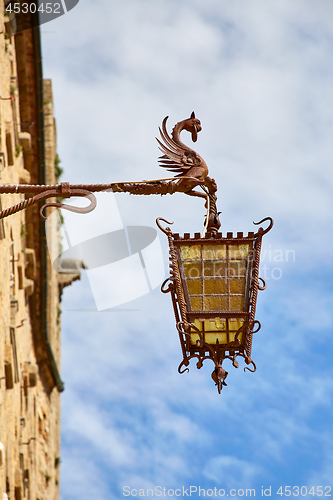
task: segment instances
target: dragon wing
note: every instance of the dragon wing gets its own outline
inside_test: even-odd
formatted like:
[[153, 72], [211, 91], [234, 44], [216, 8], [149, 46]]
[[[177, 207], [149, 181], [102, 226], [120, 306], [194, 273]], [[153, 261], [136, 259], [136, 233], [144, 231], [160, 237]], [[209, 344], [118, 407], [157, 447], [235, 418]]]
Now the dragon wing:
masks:
[[162, 125], [162, 129], [159, 127], [161, 137], [165, 144], [163, 144], [157, 137], [156, 139], [160, 146], [159, 148], [163, 155], [159, 157], [160, 166], [167, 168], [168, 171], [178, 173], [175, 177], [180, 177], [186, 175], [191, 168], [200, 164], [201, 160], [197, 156], [195, 152], [189, 148], [187, 150], [179, 146], [169, 135], [166, 128], [168, 116], [164, 118]]

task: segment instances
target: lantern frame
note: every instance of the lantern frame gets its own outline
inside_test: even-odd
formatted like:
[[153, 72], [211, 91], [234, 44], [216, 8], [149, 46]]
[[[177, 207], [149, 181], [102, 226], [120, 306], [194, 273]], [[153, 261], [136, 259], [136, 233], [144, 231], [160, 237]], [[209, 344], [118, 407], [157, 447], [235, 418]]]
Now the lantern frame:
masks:
[[[198, 232], [191, 238], [189, 233], [185, 233], [183, 237], [176, 233], [172, 233], [170, 227], [162, 228], [160, 221], [172, 224], [161, 217], [156, 220], [157, 225], [168, 237], [170, 261], [170, 276], [162, 283], [161, 292], [171, 294], [177, 329], [182, 350], [183, 358], [178, 368], [180, 374], [190, 370], [188, 368], [191, 358], [197, 358], [196, 368], [200, 369], [203, 365], [204, 360], [210, 359], [216, 364], [212, 376], [220, 394], [228, 374], [221, 365], [225, 359], [230, 359], [235, 368], [239, 367], [237, 356], [243, 357], [246, 364], [253, 367], [246, 366], [243, 370], [256, 371], [256, 365], [251, 357], [253, 334], [260, 330], [261, 324], [255, 318], [258, 290], [263, 290], [267, 287], [264, 279], [259, 277], [259, 267], [262, 238], [274, 225], [272, 218], [268, 217], [254, 224], [258, 225], [269, 220], [269, 226], [264, 230], [261, 226], [256, 233], [250, 231], [246, 237], [240, 231], [234, 238], [233, 233], [228, 233], [224, 237], [221, 232], [207, 232], [203, 238]], [[246, 245], [248, 249], [246, 259], [246, 271], [243, 276], [244, 288], [243, 295], [244, 299], [242, 308], [238, 310], [230, 306], [230, 284], [226, 295], [229, 307], [209, 309], [205, 306], [206, 295], [203, 285], [202, 298], [202, 308], [193, 307], [193, 297], [189, 292], [188, 283], [191, 278], [185, 275], [184, 266], [185, 259], [182, 255], [182, 248], [194, 246], [201, 247], [201, 256], [197, 258], [197, 263], [202, 261], [201, 280], [205, 279], [203, 253], [208, 244], [210, 248], [221, 248], [222, 244], [228, 249], [237, 245]], [[226, 258], [222, 262], [227, 263], [226, 282], [231, 281], [229, 273], [229, 263], [232, 259]]]
[[[170, 137], [166, 127], [167, 116], [162, 123], [162, 128], [159, 128], [161, 139], [157, 139], [162, 156], [159, 157], [160, 166], [178, 174], [174, 177], [148, 181], [130, 182], [121, 182], [106, 184], [71, 184], [64, 182], [54, 185], [0, 185], [0, 194], [31, 195], [13, 206], [0, 210], [0, 220], [50, 198], [69, 198], [73, 196], [86, 197], [91, 201], [88, 207], [77, 207], [53, 201], [40, 206], [39, 211], [42, 218], [47, 219], [43, 212], [48, 207], [62, 208], [78, 213], [90, 213], [96, 206], [96, 199], [93, 193], [102, 191], [125, 192], [136, 195], [171, 194], [182, 192], [189, 196], [203, 198], [207, 209], [203, 235], [196, 233], [192, 239], [189, 233], [185, 233], [183, 238], [173, 233], [169, 227], [165, 229], [160, 225], [160, 221], [169, 222], [161, 218], [156, 221], [160, 229], [167, 235], [169, 243], [171, 275], [163, 283], [161, 289], [163, 293], [171, 293], [175, 316], [183, 355], [183, 359], [178, 368], [179, 373], [187, 372], [190, 359], [197, 357], [197, 368], [202, 368], [204, 359], [212, 359], [215, 365], [212, 377], [220, 393], [228, 374], [221, 365], [225, 359], [231, 359], [234, 367], [239, 368], [237, 356], [243, 357], [247, 365], [253, 365], [253, 370], [246, 366], [243, 370], [256, 371], [256, 366], [251, 357], [253, 333], [258, 332], [261, 326], [259, 321], [255, 320], [255, 315], [258, 290], [263, 290], [266, 286], [264, 280], [259, 277], [259, 265], [262, 236], [272, 228], [273, 220], [268, 217], [255, 224], [270, 221], [266, 230], [260, 227], [257, 233], [248, 233], [247, 238], [240, 233], [234, 238], [231, 232], [224, 237], [218, 232], [221, 226], [217, 209], [217, 185], [215, 180], [208, 175], [208, 168], [202, 157], [195, 151], [184, 144], [180, 139], [180, 131], [185, 130], [191, 133], [193, 142], [197, 141], [197, 135], [202, 129], [200, 122], [193, 111], [190, 118], [178, 122], [173, 129]], [[252, 254], [251, 260], [247, 257], [244, 275], [231, 278], [229, 274], [229, 256], [226, 250], [227, 272], [224, 280], [211, 269], [211, 279], [205, 279], [205, 271], [210, 267], [203, 263], [203, 246], [207, 244], [225, 246], [245, 245]], [[201, 247], [201, 260], [197, 259], [197, 267], [201, 272], [201, 290], [194, 278], [191, 285], [192, 293], [187, 289], [191, 276], [186, 276], [180, 249], [184, 246], [196, 245]], [[239, 304], [244, 288], [244, 297], [241, 310], [234, 305]], [[201, 299], [201, 311], [198, 305]], [[208, 320], [208, 331], [205, 325]], [[258, 283], [262, 280], [263, 286]], [[209, 295], [208, 301], [204, 298]]]

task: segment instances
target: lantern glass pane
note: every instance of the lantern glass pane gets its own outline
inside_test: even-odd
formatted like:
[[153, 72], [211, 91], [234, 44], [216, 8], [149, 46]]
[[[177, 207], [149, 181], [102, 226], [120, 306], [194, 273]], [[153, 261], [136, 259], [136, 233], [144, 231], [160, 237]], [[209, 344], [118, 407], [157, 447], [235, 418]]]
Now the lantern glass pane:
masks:
[[191, 307], [193, 311], [198, 311], [203, 310], [203, 297], [201, 296], [191, 296], [190, 299]]
[[183, 261], [184, 260], [201, 260], [201, 245], [189, 245], [187, 246], [181, 246], [181, 251]]
[[189, 295], [197, 295], [202, 294], [202, 279], [198, 278], [194, 278], [196, 279], [188, 279], [187, 282]]
[[233, 294], [244, 294], [245, 290], [245, 278], [231, 278], [229, 281], [230, 289], [230, 293]]
[[187, 277], [194, 278], [198, 278], [202, 276], [202, 265], [201, 261], [192, 261], [188, 262], [184, 262], [184, 266], [185, 276]]
[[205, 279], [204, 280], [204, 294], [214, 294], [212, 295], [221, 294], [226, 294], [227, 292], [227, 281], [226, 279], [216, 278], [207, 278]]
[[252, 263], [249, 252], [252, 251], [252, 243], [237, 244], [227, 240], [226, 244], [205, 242], [201, 241], [199, 245], [179, 245], [183, 269], [182, 274], [183, 284], [187, 289], [185, 294], [189, 303], [192, 311], [215, 312], [227, 312], [248, 310], [248, 300]]
[[223, 277], [227, 277], [228, 271], [228, 264], [226, 260], [223, 260], [219, 261], [204, 261], [204, 276]]
[[[193, 326], [200, 331], [205, 343], [210, 344], [216, 344], [218, 339], [219, 344], [227, 344], [234, 341], [237, 331], [243, 326], [245, 321], [244, 318], [236, 318], [222, 319], [218, 317], [204, 320], [194, 319]], [[195, 345], [200, 338], [199, 334], [192, 331], [191, 334], [191, 344]], [[243, 332], [241, 331], [237, 337], [241, 344], [243, 341]]]
[[218, 339], [219, 344], [224, 344], [228, 343], [228, 337], [227, 333], [205, 333], [205, 342], [208, 344], [216, 344], [216, 343]]
[[229, 258], [232, 259], [247, 258], [247, 257], [249, 253], [249, 245], [247, 244], [242, 244], [240, 245], [229, 245]]
[[230, 296], [230, 305], [229, 310], [232, 311], [239, 311], [243, 310], [244, 304], [244, 297], [242, 296]]
[[236, 260], [231, 260], [229, 263], [229, 277], [238, 276], [245, 276], [246, 272], [246, 260], [244, 259], [238, 259]]
[[203, 256], [202, 254], [203, 260], [215, 260], [226, 259], [226, 245], [219, 245], [213, 244], [215, 245], [210, 245], [206, 244], [208, 245], [203, 245]]
[[213, 296], [204, 296], [204, 310], [207, 311], [211, 310], [212, 311], [216, 310], [219, 311], [227, 310], [228, 309], [228, 305], [227, 296], [217, 295]]

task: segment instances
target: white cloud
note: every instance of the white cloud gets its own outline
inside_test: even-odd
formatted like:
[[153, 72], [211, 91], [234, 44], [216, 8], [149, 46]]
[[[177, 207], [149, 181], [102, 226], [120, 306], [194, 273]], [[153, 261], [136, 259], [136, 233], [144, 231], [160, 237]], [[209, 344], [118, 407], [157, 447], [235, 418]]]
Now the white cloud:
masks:
[[70, 403], [67, 407], [68, 411], [63, 423], [63, 428], [65, 432], [71, 435], [71, 439], [75, 439], [75, 442], [79, 444], [81, 448], [90, 447], [111, 466], [123, 466], [131, 464], [137, 459], [135, 450], [131, 445], [126, 434], [115, 427], [110, 419], [110, 415], [100, 410], [86, 400], [82, 400], [72, 392]]
[[235, 457], [226, 455], [222, 455], [211, 458], [205, 467], [204, 474], [216, 483], [225, 485], [225, 487], [230, 488], [237, 486], [237, 488], [250, 488], [254, 478], [260, 471], [260, 466], [259, 468], [254, 464], [244, 460], [241, 460]]
[[60, 497], [65, 500], [74, 500], [78, 498], [82, 500], [88, 500], [92, 498], [108, 499], [112, 500], [118, 497], [112, 494], [106, 485], [105, 480], [99, 466], [94, 460], [94, 456], [85, 456], [79, 446], [71, 448], [70, 453], [66, 453], [66, 449], [63, 445], [60, 488], [61, 493]]

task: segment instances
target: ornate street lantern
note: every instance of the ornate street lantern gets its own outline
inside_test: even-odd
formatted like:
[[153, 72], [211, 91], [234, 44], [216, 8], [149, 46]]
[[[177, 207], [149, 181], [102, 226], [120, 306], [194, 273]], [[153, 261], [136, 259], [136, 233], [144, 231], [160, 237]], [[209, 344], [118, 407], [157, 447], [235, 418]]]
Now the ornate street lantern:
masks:
[[[234, 367], [238, 367], [237, 356], [243, 357], [247, 365], [252, 365], [253, 369], [245, 366], [244, 370], [255, 371], [257, 367], [251, 357], [252, 337], [260, 328], [260, 322], [255, 319], [257, 292], [265, 288], [265, 281], [258, 276], [262, 236], [273, 227], [273, 221], [269, 216], [258, 223], [269, 221], [267, 229], [260, 228], [257, 233], [249, 233], [245, 238], [241, 232], [234, 238], [231, 232], [224, 236], [219, 231], [220, 223], [216, 205], [217, 184], [208, 174], [208, 167], [200, 155], [181, 141], [180, 134], [183, 130], [190, 132], [193, 142], [197, 141], [198, 133], [202, 130], [200, 122], [193, 112], [189, 118], [176, 124], [170, 136], [166, 128], [167, 116], [163, 121], [158, 142], [162, 155], [159, 159], [160, 165], [177, 174], [173, 177], [149, 181], [86, 185], [63, 183], [56, 185], [0, 185], [0, 193], [32, 195], [13, 206], [0, 211], [0, 220], [39, 202], [41, 216], [46, 219], [44, 212], [47, 207], [56, 207], [86, 214], [96, 207], [96, 199], [92, 193], [101, 191], [126, 192], [136, 195], [169, 194], [180, 192], [190, 196], [204, 198], [207, 211], [203, 235], [195, 234], [193, 238], [186, 232], [183, 238], [160, 225], [160, 220], [170, 224], [164, 219], [157, 219], [158, 226], [167, 235], [169, 243], [171, 275], [162, 285], [162, 292], [171, 294], [183, 357], [178, 369], [181, 374], [187, 371], [190, 359], [197, 358], [197, 368], [201, 368], [205, 359], [213, 360], [215, 367], [212, 376], [220, 393], [228, 374], [221, 365], [225, 359], [230, 359]], [[53, 201], [42, 206], [41, 203], [50, 198], [69, 198], [73, 196], [88, 197], [90, 205], [84, 208], [71, 206]]]
[[161, 218], [157, 219], [157, 225], [167, 235], [169, 244], [171, 276], [162, 284], [162, 292], [171, 294], [175, 316], [183, 357], [178, 369], [179, 373], [187, 372], [190, 359], [197, 358], [197, 369], [202, 368], [204, 359], [210, 359], [216, 364], [212, 376], [220, 394], [228, 374], [222, 366], [224, 359], [230, 359], [234, 367], [239, 368], [237, 356], [243, 357], [247, 365], [252, 365], [253, 369], [245, 366], [244, 370], [256, 371], [256, 366], [251, 357], [251, 353], [253, 333], [258, 332], [261, 326], [255, 315], [258, 290], [263, 290], [266, 286], [264, 280], [259, 277], [259, 263], [262, 238], [273, 226], [273, 220], [269, 216], [256, 224], [270, 221], [267, 229], [260, 228], [257, 233], [251, 232], [246, 236], [239, 232], [235, 238], [231, 232], [224, 237], [221, 232], [208, 232], [203, 239], [198, 233], [191, 237], [187, 232], [183, 237], [173, 233], [169, 227], [165, 229], [161, 226], [160, 221], [168, 222]]

